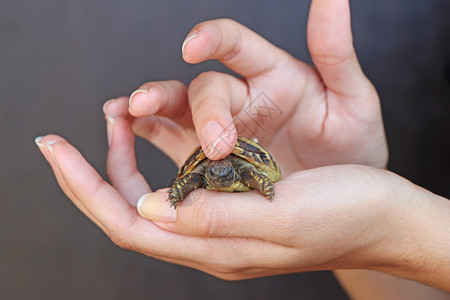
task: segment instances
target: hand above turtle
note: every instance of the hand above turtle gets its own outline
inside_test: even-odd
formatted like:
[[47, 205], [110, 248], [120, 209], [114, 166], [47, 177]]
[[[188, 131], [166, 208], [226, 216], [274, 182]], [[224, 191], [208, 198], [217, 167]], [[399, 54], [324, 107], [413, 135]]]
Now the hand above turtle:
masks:
[[[180, 166], [193, 149], [200, 144], [210, 159], [219, 159], [228, 155], [236, 143], [237, 136], [242, 135], [251, 138], [257, 137], [261, 145], [275, 157], [285, 175], [304, 169], [340, 163], [356, 163], [385, 168], [388, 156], [378, 96], [374, 88], [361, 70], [353, 47], [348, 4], [345, 0], [313, 2], [308, 22], [308, 46], [316, 68], [296, 59], [286, 52], [276, 47], [247, 28], [231, 20], [223, 19], [200, 23], [191, 30], [183, 45], [183, 59], [192, 64], [211, 59], [217, 60], [244, 77], [239, 79], [227, 74], [215, 72], [204, 72], [193, 80], [188, 87], [177, 81], [150, 82], [143, 85], [131, 95], [129, 112], [140, 119], [133, 126], [137, 134], [147, 139], [165, 152]], [[174, 151], [169, 150], [174, 145], [181, 145]], [[163, 118], [142, 118], [155, 115]]]
[[[188, 87], [177, 81], [152, 82], [145, 84], [129, 98], [117, 98], [103, 106], [107, 120], [109, 145], [107, 169], [111, 184], [106, 183], [84, 159], [78, 151], [59, 136], [50, 135], [36, 141], [51, 165], [61, 187], [69, 198], [119, 246], [141, 252], [160, 259], [196, 268], [222, 278], [239, 279], [302, 271], [342, 268], [373, 268], [409, 277], [446, 288], [450, 287], [439, 281], [447, 266], [430, 264], [426, 258], [442, 258], [430, 246], [428, 255], [417, 254], [423, 243], [434, 243], [435, 239], [421, 240], [421, 246], [411, 234], [427, 236], [429, 228], [427, 222], [431, 216], [444, 222], [448, 204], [437, 196], [425, 191], [396, 175], [373, 167], [384, 167], [387, 159], [387, 150], [377, 94], [359, 67], [352, 44], [348, 1], [313, 1], [308, 24], [308, 45], [317, 70], [272, 45], [248, 29], [231, 20], [218, 20], [201, 23], [190, 32], [183, 46], [184, 59], [194, 64], [209, 59], [217, 59], [244, 77], [240, 79], [224, 74], [209, 72], [199, 75]], [[284, 178], [274, 186], [276, 190], [274, 201], [270, 202], [256, 192], [233, 194], [199, 189], [193, 192], [174, 210], [169, 208], [167, 189], [154, 192], [137, 169], [134, 150], [135, 133], [161, 149], [180, 167], [194, 148], [200, 144], [208, 157], [215, 160], [227, 156], [236, 144], [237, 134], [245, 134], [250, 138], [256, 137], [280, 165]], [[270, 119], [258, 118], [260, 109], [277, 109]], [[413, 259], [411, 264], [406, 266], [400, 263], [405, 252], [399, 253], [398, 248], [407, 251]], [[442, 230], [449, 227], [441, 226], [433, 229], [446, 248]], [[263, 94], [265, 105], [259, 106], [256, 99]], [[423, 268], [421, 273], [414, 272], [415, 262]], [[373, 166], [337, 165], [343, 163], [355, 163]], [[139, 213], [135, 210], [139, 198]], [[405, 207], [415, 208], [405, 213]], [[417, 195], [412, 199], [404, 195]]]

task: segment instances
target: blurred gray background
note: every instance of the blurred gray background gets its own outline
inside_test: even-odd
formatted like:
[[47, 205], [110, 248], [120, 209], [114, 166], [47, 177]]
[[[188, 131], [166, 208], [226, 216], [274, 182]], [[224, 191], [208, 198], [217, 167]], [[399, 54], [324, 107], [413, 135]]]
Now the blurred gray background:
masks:
[[[307, 15], [310, 1], [202, 0], [185, 1], [119, 0], [1, 0], [0, 5], [0, 129], [1, 136], [0, 158], [0, 299], [162, 299], [231, 299], [348, 299], [330, 272], [316, 272], [234, 282], [226, 282], [194, 270], [166, 263], [118, 248], [92, 223], [77, 210], [59, 189], [49, 167], [34, 144], [34, 137], [48, 133], [59, 133], [77, 147], [101, 174], [105, 176], [105, 155], [107, 148], [102, 106], [107, 99], [121, 95], [128, 95], [142, 83], [153, 80], [179, 79], [187, 83], [199, 73], [210, 69], [226, 71], [224, 67], [213, 61], [194, 66], [184, 63], [181, 58], [181, 43], [190, 29], [200, 21], [222, 17], [234, 18], [300, 59], [309, 61], [305, 35]], [[360, 0], [351, 2], [355, 44], [363, 69], [376, 86], [381, 98], [390, 148], [390, 169], [420, 185], [446, 197], [450, 197], [450, 117], [450, 2], [446, 0]], [[140, 169], [156, 188], [164, 187], [176, 173], [174, 165], [151, 145], [139, 140], [137, 148]]]

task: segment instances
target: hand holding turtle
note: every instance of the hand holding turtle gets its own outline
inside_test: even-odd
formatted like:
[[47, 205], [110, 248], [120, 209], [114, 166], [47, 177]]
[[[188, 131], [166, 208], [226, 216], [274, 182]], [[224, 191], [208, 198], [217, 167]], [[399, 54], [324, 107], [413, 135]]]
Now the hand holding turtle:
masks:
[[[38, 145], [52, 167], [62, 189], [70, 199], [120, 247], [140, 252], [159, 259], [195, 268], [224, 279], [233, 280], [295, 272], [341, 268], [372, 268], [415, 279], [444, 288], [450, 289], [445, 281], [448, 264], [435, 264], [445, 260], [448, 248], [446, 231], [450, 226], [446, 213], [450, 210], [448, 201], [430, 193], [389, 172], [364, 166], [346, 165], [317, 168], [292, 174], [276, 184], [277, 194], [273, 202], [267, 201], [256, 192], [235, 194], [200, 189], [192, 192], [176, 211], [168, 207], [166, 189], [145, 196], [151, 199], [140, 206], [140, 213], [154, 221], [142, 218], [135, 209], [137, 196], [151, 190], [136, 167], [133, 143], [134, 136], [129, 121], [118, 114], [113, 121], [110, 136], [111, 146], [108, 156], [108, 172], [114, 187], [104, 181], [75, 148], [58, 136], [50, 135], [38, 140]], [[405, 254], [409, 263], [404, 262]]]

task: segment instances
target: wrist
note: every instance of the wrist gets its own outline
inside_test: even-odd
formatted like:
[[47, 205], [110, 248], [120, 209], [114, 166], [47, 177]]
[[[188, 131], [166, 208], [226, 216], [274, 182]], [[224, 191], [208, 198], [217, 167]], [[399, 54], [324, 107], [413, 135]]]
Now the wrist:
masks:
[[390, 178], [388, 186], [382, 194], [385, 199], [388, 211], [387, 215], [389, 219], [385, 224], [387, 232], [386, 238], [374, 247], [375, 261], [367, 268], [378, 270], [412, 279], [436, 286], [450, 288], [449, 284], [445, 283], [450, 273], [450, 201], [428, 191], [393, 173], [387, 172]]

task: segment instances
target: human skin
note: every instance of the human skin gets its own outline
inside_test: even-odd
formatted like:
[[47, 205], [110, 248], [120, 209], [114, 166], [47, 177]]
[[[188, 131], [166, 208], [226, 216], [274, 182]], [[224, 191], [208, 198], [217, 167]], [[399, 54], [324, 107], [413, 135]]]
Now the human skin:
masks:
[[[147, 83], [131, 96], [128, 115], [128, 99], [119, 98], [105, 105], [110, 149], [108, 155], [108, 172], [112, 186], [103, 181], [74, 148], [57, 136], [48, 136], [39, 141], [40, 147], [51, 164], [62, 188], [71, 199], [119, 245], [165, 260], [191, 266], [225, 279], [238, 279], [294, 272], [342, 268], [376, 269], [414, 279], [443, 288], [449, 288], [443, 280], [449, 272], [445, 264], [435, 264], [446, 260], [448, 251], [448, 202], [387, 171], [363, 166], [351, 165], [316, 168], [331, 164], [354, 163], [385, 167], [387, 151], [377, 93], [361, 71], [352, 45], [347, 1], [313, 1], [308, 24], [308, 44], [316, 69], [299, 61], [230, 19], [201, 23], [186, 40], [183, 51], [185, 61], [193, 63], [216, 58], [243, 76], [243, 80], [219, 73], [203, 73], [187, 87], [176, 81]], [[260, 141], [278, 161], [286, 178], [276, 184], [277, 195], [273, 203], [266, 202], [255, 193], [227, 194], [201, 190], [190, 195], [176, 211], [165, 207], [166, 191], [159, 191], [142, 198], [140, 213], [155, 222], [144, 221], [133, 208], [141, 195], [151, 192], [149, 185], [137, 170], [133, 145], [135, 132], [160, 148], [180, 166], [191, 150], [200, 143], [210, 158], [216, 159], [227, 155], [236, 139], [233, 117], [247, 118], [242, 108], [260, 91], [264, 91], [285, 113], [273, 121]], [[206, 124], [214, 120], [224, 129], [206, 131]], [[428, 253], [418, 250], [425, 245]]]
[[[188, 88], [178, 81], [152, 82], [146, 83], [134, 92], [130, 100], [130, 114], [136, 117], [146, 117], [154, 114], [168, 118], [173, 122], [166, 126], [156, 118], [134, 125], [137, 134], [143, 136], [164, 151], [177, 163], [184, 162], [188, 153], [200, 143], [209, 159], [220, 159], [229, 154], [236, 142], [237, 134], [233, 119], [237, 118], [248, 126], [268, 151], [275, 156], [285, 174], [309, 168], [341, 163], [357, 163], [384, 168], [388, 156], [378, 95], [370, 82], [362, 72], [353, 49], [348, 10], [329, 1], [332, 7], [328, 10], [324, 7], [312, 8], [308, 24], [308, 45], [316, 68], [296, 59], [284, 51], [274, 46], [247, 28], [231, 20], [218, 20], [198, 24], [188, 36], [183, 46], [183, 59], [191, 64], [215, 58], [245, 78], [241, 79], [219, 72], [204, 72], [191, 82]], [[250, 119], [245, 109], [263, 91], [278, 107], [282, 114], [272, 117], [263, 129]], [[173, 153], [164, 150], [175, 144], [185, 145], [188, 149]], [[207, 125], [214, 121], [221, 127], [208, 130]], [[151, 125], [158, 129], [153, 132], [140, 129]], [[332, 17], [337, 14], [343, 15], [336, 20]], [[215, 152], [211, 152], [212, 144]]]
[[120, 247], [140, 252], [159, 259], [195, 268], [227, 280], [233, 280], [297, 272], [336, 269], [373, 269], [420, 281], [450, 291], [447, 279], [450, 271], [447, 263], [450, 246], [448, 236], [450, 206], [449, 201], [431, 193], [388, 171], [360, 165], [329, 166], [292, 173], [276, 184], [276, 197], [271, 203], [256, 192], [242, 193], [238, 195], [200, 189], [190, 194], [175, 211], [167, 203], [167, 188], [145, 196], [152, 201], [140, 207], [141, 213], [154, 221], [140, 217], [134, 205], [137, 194], [149, 192], [149, 187], [138, 183], [140, 176], [134, 166], [133, 134], [128, 121], [120, 117], [115, 117], [109, 161], [120, 162], [111, 178], [112, 183], [126, 176], [132, 179], [127, 183], [114, 187], [104, 181], [75, 148], [58, 136], [48, 135], [39, 141], [40, 148], [51, 165], [61, 187], [68, 197]]

